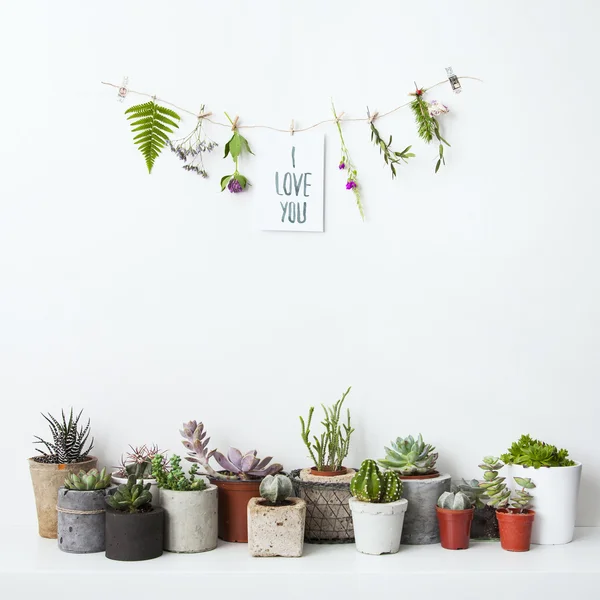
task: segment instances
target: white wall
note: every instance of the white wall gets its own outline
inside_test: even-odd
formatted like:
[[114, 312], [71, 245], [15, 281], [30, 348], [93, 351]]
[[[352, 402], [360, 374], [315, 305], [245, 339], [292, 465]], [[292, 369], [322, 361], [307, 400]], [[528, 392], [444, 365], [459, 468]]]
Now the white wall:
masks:
[[[0, 303], [1, 445], [15, 481], [29, 486], [25, 457], [32, 455], [32, 434], [47, 435], [41, 412], [81, 406], [92, 420], [98, 456], [113, 465], [128, 443], [154, 442], [180, 452], [178, 429], [183, 420], [202, 419], [219, 448], [232, 444], [275, 455], [288, 469], [307, 464], [297, 419], [312, 404], [333, 402], [349, 384], [354, 387], [348, 402], [357, 430], [349, 463], [378, 456], [392, 437], [420, 432], [439, 449], [441, 467], [457, 476], [475, 476], [481, 455], [501, 452], [523, 431], [566, 447], [585, 464], [579, 524], [600, 525], [598, 458], [594, 438], [598, 424], [600, 296], [597, 273], [599, 204], [596, 186], [598, 154], [597, 2], [583, 1], [324, 2], [199, 2], [39, 2], [20, 0], [0, 8], [3, 131], [0, 152]], [[362, 223], [337, 167], [339, 148], [334, 126], [326, 126], [326, 234], [263, 233], [253, 227], [252, 207], [262, 190], [238, 196], [218, 193], [218, 180], [231, 166], [215, 155], [209, 163], [209, 182], [182, 171], [176, 159], [165, 154], [148, 177], [121, 112], [137, 98], [118, 104], [115, 90], [99, 85], [102, 79], [118, 83], [128, 73], [133, 88], [154, 93], [185, 107], [239, 113], [242, 122], [303, 126], [328, 117], [330, 96], [347, 116], [363, 116], [366, 105], [382, 112], [405, 101], [414, 81], [426, 86], [442, 79], [448, 64], [458, 73], [482, 77], [486, 84], [466, 80], [460, 97], [443, 85], [435, 95], [453, 109], [443, 122], [448, 141], [447, 167], [433, 175], [435, 151], [419, 142], [407, 108], [380, 122], [381, 132], [392, 133], [400, 146], [413, 143], [418, 157], [392, 182], [363, 122], [345, 127], [363, 190], [368, 222]], [[243, 163], [250, 180], [267, 158], [273, 133], [258, 130], [246, 132], [257, 157]], [[211, 132], [222, 145], [228, 132], [215, 127]]]

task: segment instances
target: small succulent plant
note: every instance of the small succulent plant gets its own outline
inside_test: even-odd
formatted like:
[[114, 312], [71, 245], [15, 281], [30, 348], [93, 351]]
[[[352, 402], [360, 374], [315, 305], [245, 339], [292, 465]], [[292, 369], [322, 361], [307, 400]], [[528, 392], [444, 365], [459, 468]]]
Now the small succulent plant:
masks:
[[167, 467], [167, 459], [157, 445], [144, 445], [137, 447], [129, 445], [130, 451], [125, 456], [121, 458], [121, 464], [118, 472], [118, 476], [123, 477], [127, 477], [130, 475], [135, 475], [137, 479], [148, 479], [152, 477], [152, 463], [155, 456], [160, 456], [164, 466]]
[[517, 512], [521, 513], [529, 508], [533, 497], [527, 490], [532, 489], [536, 487], [530, 478], [514, 477], [514, 481], [523, 489], [515, 490], [511, 497], [511, 491], [507, 488], [504, 477], [499, 477], [499, 471], [504, 465], [502, 461], [495, 457], [491, 456], [486, 456], [483, 460], [479, 467], [484, 470], [484, 481], [480, 485], [489, 499], [489, 504], [497, 508], [507, 508], [513, 512]]
[[386, 453], [386, 458], [378, 460], [378, 464], [406, 476], [413, 475], [424, 475], [434, 473], [438, 454], [434, 452], [435, 448], [429, 444], [425, 444], [420, 433], [416, 440], [411, 436], [404, 438], [398, 437], [394, 443], [392, 440], [391, 448], [385, 447]]
[[506, 453], [501, 455], [501, 460], [507, 464], [516, 464], [537, 469], [541, 467], [557, 467], [572, 466], [577, 463], [568, 458], [569, 452], [565, 449], [559, 449], [555, 446], [546, 443], [532, 438], [527, 434], [521, 436], [519, 440], [513, 443]]
[[359, 470], [352, 479], [350, 485], [351, 494], [360, 501], [374, 503], [387, 503], [394, 502], [400, 499], [403, 487], [402, 482], [397, 474], [392, 471], [381, 472], [374, 460], [368, 459], [363, 461]]
[[92, 469], [86, 472], [81, 469], [78, 474], [70, 473], [63, 484], [66, 489], [83, 491], [98, 490], [104, 489], [110, 486], [111, 478], [110, 473], [106, 473], [106, 468], [104, 468], [99, 473], [97, 469]]
[[475, 479], [468, 480], [462, 479], [462, 482], [454, 486], [453, 487], [452, 491], [456, 492], [460, 491], [469, 497], [471, 503], [475, 508], [480, 509], [484, 508], [486, 505], [487, 496], [484, 489], [480, 487], [480, 483], [479, 480]]
[[139, 512], [146, 512], [152, 508], [152, 495], [150, 491], [151, 483], [143, 484], [137, 482], [135, 475], [130, 475], [126, 484], [120, 484], [113, 495], [106, 498], [107, 504], [114, 509], [119, 511], [132, 513]]
[[464, 493], [459, 491], [457, 492], [443, 492], [438, 499], [437, 504], [439, 508], [451, 510], [466, 510], [472, 508], [472, 503], [470, 498]]
[[74, 416], [72, 407], [67, 421], [64, 411], [62, 411], [62, 422], [56, 419], [50, 414], [42, 415], [49, 425], [53, 440], [51, 443], [37, 436], [33, 444], [41, 444], [45, 446], [48, 452], [38, 448], [37, 450], [41, 455], [33, 458], [37, 462], [49, 464], [67, 464], [81, 462], [87, 458], [93, 446], [94, 439], [86, 446], [90, 433], [90, 423], [89, 419], [85, 426], [79, 427], [79, 420], [83, 411]]
[[[180, 432], [183, 437], [182, 443], [189, 453], [185, 460], [200, 464], [204, 469], [207, 475], [220, 479], [233, 479], [246, 480], [260, 478], [280, 472], [283, 468], [281, 464], [275, 463], [269, 465], [272, 457], [261, 459], [257, 458], [257, 450], [250, 450], [244, 454], [236, 448], [230, 447], [227, 456], [216, 450], [208, 451], [208, 444], [211, 438], [207, 436], [202, 423], [191, 421], [184, 424]], [[209, 463], [210, 458], [214, 458], [224, 472], [216, 472]]]
[[200, 491], [206, 489], [206, 483], [201, 477], [197, 477], [199, 467], [198, 464], [193, 464], [189, 472], [188, 478], [181, 467], [181, 458], [177, 455], [173, 455], [170, 460], [170, 468], [167, 469], [161, 455], [155, 455], [152, 462], [152, 476], [156, 481], [159, 488], [163, 489], [179, 491]]
[[269, 505], [277, 506], [283, 504], [293, 493], [293, 487], [291, 481], [287, 476], [279, 474], [274, 475], [267, 475], [261, 482], [259, 490], [261, 497], [266, 500]]

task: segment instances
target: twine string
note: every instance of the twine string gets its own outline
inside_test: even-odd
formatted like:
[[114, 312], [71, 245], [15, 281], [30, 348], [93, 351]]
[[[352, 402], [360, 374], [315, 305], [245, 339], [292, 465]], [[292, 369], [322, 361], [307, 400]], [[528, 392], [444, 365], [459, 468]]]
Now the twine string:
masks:
[[105, 509], [92, 510], [86, 511], [65, 508], [57, 506], [56, 507], [57, 512], [68, 514], [81, 515], [92, 515], [106, 513]]
[[[283, 133], [290, 134], [290, 129], [283, 129], [267, 125], [237, 125], [237, 116], [235, 127], [232, 128], [232, 124], [223, 123], [207, 117], [213, 113], [196, 113], [153, 95], [127, 88], [127, 93], [129, 93], [150, 98], [154, 100], [170, 106], [182, 112], [197, 118], [201, 118], [215, 125], [232, 129], [252, 129], [261, 128]], [[300, 129], [292, 128], [293, 133], [303, 132], [308, 131], [327, 123], [338, 123], [342, 121], [364, 121], [369, 122], [371, 118], [341, 118], [344, 113], [342, 113], [336, 118], [323, 120], [309, 126]], [[390, 115], [401, 109], [410, 105], [412, 101], [409, 101], [381, 114], [376, 114], [377, 120]], [[448, 82], [447, 78], [428, 87], [422, 88], [425, 92]], [[484, 81], [476, 77], [468, 76], [461, 76], [457, 79], [468, 79], [482, 82]], [[116, 88], [121, 88], [124, 86], [102, 81], [101, 84]]]

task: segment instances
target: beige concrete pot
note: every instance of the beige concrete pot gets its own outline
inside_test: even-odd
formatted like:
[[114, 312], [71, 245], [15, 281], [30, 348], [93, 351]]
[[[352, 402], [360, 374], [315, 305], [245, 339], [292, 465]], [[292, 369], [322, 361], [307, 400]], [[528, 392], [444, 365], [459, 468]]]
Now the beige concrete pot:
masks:
[[272, 506], [268, 504], [261, 498], [252, 498], [248, 504], [248, 543], [250, 554], [255, 557], [301, 557], [303, 550], [304, 535], [306, 512], [306, 502], [299, 498], [289, 497], [284, 505]]
[[77, 473], [81, 470], [87, 471], [97, 467], [97, 457], [89, 456], [86, 460], [77, 463], [59, 464], [49, 464], [36, 462], [32, 457], [28, 459], [35, 498], [38, 519], [39, 533], [41, 537], [57, 539], [57, 512], [56, 507], [59, 488], [63, 486], [66, 478], [70, 473]]

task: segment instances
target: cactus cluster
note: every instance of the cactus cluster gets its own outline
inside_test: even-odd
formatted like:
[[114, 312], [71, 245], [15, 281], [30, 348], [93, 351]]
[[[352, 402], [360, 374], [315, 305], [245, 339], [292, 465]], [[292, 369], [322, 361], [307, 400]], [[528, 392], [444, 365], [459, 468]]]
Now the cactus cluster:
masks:
[[489, 501], [489, 504], [497, 508], [507, 508], [515, 512], [523, 512], [530, 507], [533, 496], [526, 490], [533, 489], [536, 487], [530, 478], [514, 477], [514, 481], [523, 489], [515, 490], [511, 497], [511, 491], [507, 488], [504, 477], [499, 477], [499, 471], [505, 464], [496, 457], [490, 456], [486, 456], [479, 466], [484, 472], [484, 481], [479, 484], [484, 491]]
[[438, 499], [437, 504], [439, 508], [451, 510], [466, 510], [472, 508], [472, 502], [468, 495], [460, 491], [455, 492], [443, 492]]
[[126, 484], [120, 484], [114, 494], [106, 499], [107, 504], [114, 509], [120, 511], [133, 513], [138, 512], [146, 512], [151, 509], [152, 495], [150, 491], [151, 483], [143, 484], [137, 482], [135, 475], [130, 475]]
[[178, 491], [200, 491], [206, 489], [206, 483], [201, 477], [197, 477], [199, 467], [198, 464], [193, 464], [189, 472], [189, 476], [186, 475], [181, 466], [181, 458], [177, 455], [173, 455], [170, 460], [170, 468], [166, 468], [162, 455], [155, 455], [152, 461], [152, 476], [156, 481], [159, 488]]
[[293, 487], [291, 481], [287, 476], [279, 474], [274, 475], [267, 475], [261, 482], [259, 490], [261, 496], [269, 504], [274, 506], [283, 504], [293, 493]]
[[404, 438], [398, 437], [394, 443], [392, 440], [391, 448], [385, 447], [386, 453], [386, 458], [378, 460], [378, 464], [394, 471], [404, 476], [415, 475], [424, 475], [434, 473], [438, 454], [434, 452], [435, 448], [429, 444], [425, 444], [420, 433], [416, 440], [411, 436]]
[[402, 494], [402, 483], [398, 475], [392, 471], [381, 472], [374, 460], [368, 459], [363, 461], [359, 470], [352, 479], [350, 485], [350, 490], [352, 495], [362, 502], [381, 503], [387, 503], [394, 502], [400, 499]]
[[110, 473], [106, 473], [106, 468], [103, 468], [100, 472], [96, 469], [92, 469], [86, 472], [81, 469], [78, 474], [72, 473], [69, 474], [64, 483], [64, 488], [71, 490], [87, 491], [104, 489], [110, 486], [111, 478]]

